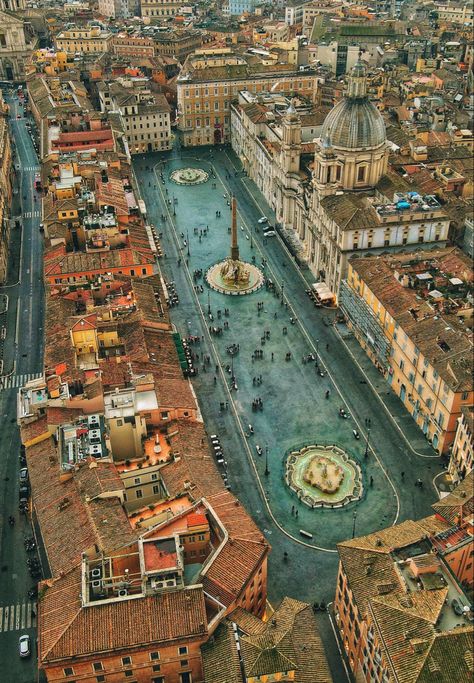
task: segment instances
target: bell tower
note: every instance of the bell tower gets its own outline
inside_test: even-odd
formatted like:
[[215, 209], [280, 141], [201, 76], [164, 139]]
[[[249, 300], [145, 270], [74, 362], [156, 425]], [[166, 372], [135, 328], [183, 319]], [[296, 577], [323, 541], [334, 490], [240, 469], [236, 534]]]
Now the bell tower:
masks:
[[281, 167], [285, 174], [298, 173], [300, 166], [301, 144], [301, 120], [292, 101], [289, 107], [282, 119], [282, 138], [281, 161]]

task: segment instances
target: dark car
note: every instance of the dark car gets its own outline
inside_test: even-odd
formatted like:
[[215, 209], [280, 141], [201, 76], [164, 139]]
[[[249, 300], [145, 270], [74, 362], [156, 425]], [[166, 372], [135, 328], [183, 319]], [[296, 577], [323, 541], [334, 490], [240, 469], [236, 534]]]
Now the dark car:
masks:
[[454, 598], [451, 603], [451, 605], [455, 613], [459, 616], [463, 615], [464, 611], [462, 605], [458, 599]]
[[21, 485], [19, 491], [19, 501], [22, 502], [27, 502], [29, 498], [29, 487], [27, 486]]

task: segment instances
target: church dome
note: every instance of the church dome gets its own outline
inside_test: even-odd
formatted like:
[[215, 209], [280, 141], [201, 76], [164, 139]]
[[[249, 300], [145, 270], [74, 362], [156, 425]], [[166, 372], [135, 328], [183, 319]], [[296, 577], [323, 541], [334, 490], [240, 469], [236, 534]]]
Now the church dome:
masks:
[[365, 66], [359, 61], [353, 68], [350, 74], [347, 93], [343, 99], [335, 105], [324, 121], [321, 133], [321, 139], [328, 139], [333, 147], [351, 150], [361, 150], [375, 148], [384, 144], [386, 140], [386, 133], [384, 121], [379, 111], [369, 100], [366, 93], [367, 83]]

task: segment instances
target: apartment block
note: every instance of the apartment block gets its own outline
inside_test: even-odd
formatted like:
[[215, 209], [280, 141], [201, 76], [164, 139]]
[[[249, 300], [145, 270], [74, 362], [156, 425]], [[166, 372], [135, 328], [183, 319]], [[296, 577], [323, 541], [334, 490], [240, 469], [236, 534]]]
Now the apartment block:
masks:
[[159, 21], [165, 19], [172, 18], [178, 14], [183, 3], [176, 0], [140, 0], [141, 12], [142, 17], [151, 21]]
[[97, 54], [109, 52], [112, 34], [97, 27], [92, 27], [88, 26], [82, 27], [76, 27], [62, 31], [55, 36], [54, 42], [56, 50], [74, 54], [76, 53]]
[[467, 296], [473, 277], [471, 261], [459, 250], [451, 248], [432, 252], [426, 251], [382, 257], [350, 260], [347, 280], [341, 284], [341, 306], [349, 326], [368, 355], [384, 376], [392, 390], [398, 396], [428, 440], [439, 453], [448, 453], [453, 443], [463, 408], [473, 404], [472, 365], [472, 337], [470, 333], [472, 309]]
[[453, 482], [457, 483], [463, 480], [473, 469], [474, 453], [474, 409], [472, 405], [470, 406], [462, 406], [456, 432], [452, 446], [449, 465], [449, 472], [452, 478]]
[[188, 57], [178, 77], [177, 83], [178, 127], [183, 132], [183, 142], [185, 146], [193, 146], [231, 142], [231, 101], [237, 98], [239, 91], [246, 90], [254, 94], [263, 94], [271, 91], [286, 94], [296, 93], [313, 101], [316, 88], [316, 76], [312, 71], [299, 72], [293, 64], [265, 64], [255, 56], [243, 56], [226, 48], [210, 50], [198, 50]]
[[[474, 616], [471, 602], [461, 575], [455, 573], [453, 565], [443, 553], [452, 540], [454, 546], [464, 548], [470, 558], [471, 573], [473, 549], [472, 490], [465, 489], [463, 499], [454, 491], [445, 507], [434, 504], [435, 514], [415, 522], [410, 520], [375, 533], [338, 544], [338, 551], [340, 560], [334, 608], [338, 633], [351, 670], [358, 681], [389, 683], [402, 680], [413, 683], [435, 680], [437, 675], [461, 683], [468, 683], [472, 675], [471, 648]], [[461, 509], [468, 511], [470, 506], [470, 513], [453, 527], [452, 512]], [[459, 657], [452, 657], [453, 650], [462, 653]]]
[[171, 148], [171, 126], [170, 115], [171, 109], [163, 94], [152, 92], [149, 86], [148, 79], [141, 79], [141, 83], [135, 82], [129, 78], [120, 78], [113, 82], [99, 84], [99, 97], [103, 111], [112, 110], [119, 113], [124, 133], [128, 143], [128, 147], [130, 155], [153, 151], [163, 151]]

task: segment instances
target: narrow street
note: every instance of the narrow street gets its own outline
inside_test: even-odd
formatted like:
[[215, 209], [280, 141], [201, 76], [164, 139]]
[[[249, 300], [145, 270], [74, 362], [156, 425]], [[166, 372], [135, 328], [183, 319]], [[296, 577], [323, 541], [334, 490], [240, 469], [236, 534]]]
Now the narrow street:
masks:
[[[11, 110], [12, 139], [16, 149], [16, 177], [18, 181], [12, 207], [12, 216], [21, 219], [21, 229], [12, 228], [11, 238], [8, 281], [0, 290], [0, 294], [8, 295], [8, 309], [6, 319], [6, 336], [3, 348], [3, 373], [0, 383], [0, 406], [2, 425], [0, 432], [0, 506], [3, 513], [0, 520], [0, 671], [9, 673], [1, 678], [7, 683], [31, 683], [37, 680], [36, 659], [36, 603], [26, 595], [33, 584], [26, 564], [27, 554], [22, 541], [33, 533], [27, 518], [18, 512], [19, 466], [20, 443], [16, 417], [16, 405], [17, 387], [42, 372], [44, 303], [42, 279], [42, 236], [39, 231], [40, 217], [40, 201], [35, 199], [34, 176], [39, 167], [37, 157], [23, 118], [17, 120], [18, 100], [6, 98]], [[18, 638], [23, 633], [28, 633], [32, 639], [32, 656], [25, 661], [18, 657]], [[16, 518], [15, 527], [10, 527], [7, 522], [9, 514]]]

